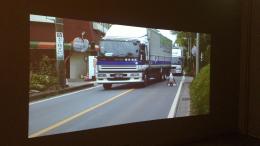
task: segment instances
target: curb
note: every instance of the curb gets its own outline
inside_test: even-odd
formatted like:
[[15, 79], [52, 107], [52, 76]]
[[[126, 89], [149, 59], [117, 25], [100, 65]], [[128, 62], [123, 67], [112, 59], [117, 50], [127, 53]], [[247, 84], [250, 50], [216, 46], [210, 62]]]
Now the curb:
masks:
[[31, 96], [29, 96], [29, 102], [38, 100], [50, 97], [51, 96], [53, 96], [66, 93], [77, 90], [85, 88], [93, 87], [94, 85], [94, 83], [90, 83], [88, 84], [83, 85], [72, 87], [68, 87], [63, 89], [50, 91], [48, 92], [39, 93]]
[[[183, 84], [183, 88], [185, 91], [185, 87], [188, 88], [185, 92], [189, 94], [184, 96], [184, 92], [181, 93], [178, 106], [177, 105], [175, 117], [183, 117], [192, 116], [191, 111], [191, 97], [189, 91], [189, 87], [192, 81], [192, 79], [190, 82], [188, 78], [193, 78], [193, 76], [186, 76], [188, 77], [186, 81]], [[187, 102], [186, 98], [187, 99], [188, 97], [189, 103], [190, 105], [188, 106], [189, 110], [186, 109], [188, 108], [184, 108], [186, 110], [183, 110], [183, 105], [184, 106], [186, 106], [182, 103]]]
[[170, 111], [167, 117], [168, 118], [172, 118], [176, 117], [177, 110], [178, 104], [179, 106], [180, 95], [182, 88], [183, 84], [185, 81], [185, 76], [182, 76], [182, 78], [179, 84], [179, 86], [177, 90], [177, 92], [175, 96], [172, 104], [171, 107]]

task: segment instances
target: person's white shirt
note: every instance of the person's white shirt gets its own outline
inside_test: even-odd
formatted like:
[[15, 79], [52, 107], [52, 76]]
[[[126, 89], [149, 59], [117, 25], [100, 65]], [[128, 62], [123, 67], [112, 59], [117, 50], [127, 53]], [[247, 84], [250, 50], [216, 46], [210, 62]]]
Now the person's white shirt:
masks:
[[169, 81], [173, 81], [174, 79], [173, 75], [171, 74], [170, 73], [169, 80]]

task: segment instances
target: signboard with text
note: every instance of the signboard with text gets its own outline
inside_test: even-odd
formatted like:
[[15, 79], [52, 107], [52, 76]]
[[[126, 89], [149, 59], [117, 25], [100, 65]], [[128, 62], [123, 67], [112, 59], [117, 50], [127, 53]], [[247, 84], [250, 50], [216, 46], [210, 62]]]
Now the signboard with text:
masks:
[[64, 60], [64, 43], [63, 32], [56, 32], [56, 56], [57, 60]]

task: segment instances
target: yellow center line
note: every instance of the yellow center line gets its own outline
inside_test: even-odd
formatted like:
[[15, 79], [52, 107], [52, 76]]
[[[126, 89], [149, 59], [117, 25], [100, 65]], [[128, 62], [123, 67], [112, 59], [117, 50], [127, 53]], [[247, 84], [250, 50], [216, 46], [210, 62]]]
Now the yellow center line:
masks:
[[29, 138], [31, 138], [39, 136], [49, 131], [59, 127], [81, 116], [82, 116], [87, 113], [108, 103], [120, 97], [121, 96], [126, 94], [134, 90], [135, 89], [130, 89], [126, 91], [105, 101], [94, 106], [86, 109], [74, 115], [64, 119], [48, 127], [41, 130], [30, 135], [29, 134]]

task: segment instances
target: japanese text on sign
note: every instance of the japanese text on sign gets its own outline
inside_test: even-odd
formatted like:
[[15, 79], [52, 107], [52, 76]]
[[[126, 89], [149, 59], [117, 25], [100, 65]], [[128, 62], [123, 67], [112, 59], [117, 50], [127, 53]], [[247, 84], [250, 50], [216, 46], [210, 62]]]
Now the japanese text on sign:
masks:
[[56, 56], [57, 60], [64, 60], [64, 47], [63, 43], [64, 43], [63, 33], [61, 32], [56, 32]]

